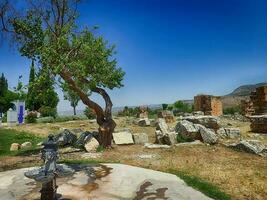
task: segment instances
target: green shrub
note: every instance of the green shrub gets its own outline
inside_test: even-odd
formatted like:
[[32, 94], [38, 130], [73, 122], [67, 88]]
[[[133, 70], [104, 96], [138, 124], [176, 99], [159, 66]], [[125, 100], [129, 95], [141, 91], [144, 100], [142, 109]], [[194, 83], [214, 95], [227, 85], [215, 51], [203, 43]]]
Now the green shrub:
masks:
[[223, 114], [228, 114], [232, 115], [236, 113], [241, 113], [241, 108], [238, 106], [234, 106], [232, 107], [224, 108], [223, 110]]
[[166, 103], [162, 104], [162, 109], [165, 110], [168, 108], [168, 104], [164, 104]]
[[52, 123], [56, 120], [52, 117], [41, 117], [37, 119], [37, 123]]
[[25, 118], [26, 123], [36, 123], [37, 117], [37, 112], [32, 111], [30, 112], [29, 112]]
[[57, 114], [57, 112], [56, 108], [54, 108], [47, 106], [42, 106], [39, 110], [39, 111], [41, 115], [41, 117], [47, 117], [51, 116], [49, 117], [53, 117], [55, 118]]
[[183, 137], [179, 134], [178, 133], [176, 138], [178, 143], [191, 142], [195, 141], [191, 138], [187, 138]]
[[96, 117], [96, 112], [95, 114], [94, 110], [90, 109], [92, 108], [86, 107], [86, 110], [85, 108], [84, 113], [88, 119], [95, 119]]
[[7, 122], [7, 113], [4, 113], [3, 118], [2, 116], [2, 121], [3, 123]]
[[185, 103], [182, 101], [176, 101], [173, 105], [175, 112], [176, 113], [182, 112], [185, 113], [191, 113], [193, 110], [193, 106], [187, 103]]

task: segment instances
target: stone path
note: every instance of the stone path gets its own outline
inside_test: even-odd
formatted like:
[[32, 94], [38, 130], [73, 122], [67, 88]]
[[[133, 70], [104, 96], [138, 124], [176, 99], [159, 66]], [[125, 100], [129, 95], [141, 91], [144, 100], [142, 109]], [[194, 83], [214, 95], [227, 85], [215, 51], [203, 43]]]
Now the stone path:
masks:
[[[61, 178], [57, 179], [59, 199], [78, 200], [166, 200], [206, 200], [210, 199], [198, 191], [195, 190], [188, 186], [180, 179], [174, 175], [146, 169], [120, 164], [106, 164], [102, 165], [75, 165], [71, 166], [76, 172], [73, 177], [67, 178]], [[0, 172], [0, 200], [34, 200], [40, 199], [40, 185], [25, 177], [23, 173], [31, 168], [29, 168]]]

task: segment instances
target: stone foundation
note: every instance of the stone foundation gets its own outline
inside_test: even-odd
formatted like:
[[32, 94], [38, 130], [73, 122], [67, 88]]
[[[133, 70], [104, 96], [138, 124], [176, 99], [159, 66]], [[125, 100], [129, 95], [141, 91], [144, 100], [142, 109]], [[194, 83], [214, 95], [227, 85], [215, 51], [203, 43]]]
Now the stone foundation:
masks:
[[251, 123], [250, 127], [252, 132], [259, 133], [267, 133], [267, 115], [253, 115], [255, 116], [251, 116], [250, 119]]
[[222, 107], [222, 103], [220, 97], [218, 97], [210, 95], [199, 95], [194, 97], [194, 111], [200, 111], [204, 112], [205, 115], [219, 116], [223, 114]]

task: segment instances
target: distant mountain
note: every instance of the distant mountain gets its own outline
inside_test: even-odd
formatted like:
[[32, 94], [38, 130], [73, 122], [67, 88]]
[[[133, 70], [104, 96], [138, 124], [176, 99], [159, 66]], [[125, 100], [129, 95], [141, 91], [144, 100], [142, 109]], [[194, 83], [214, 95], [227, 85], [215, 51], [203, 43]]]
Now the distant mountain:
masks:
[[267, 85], [267, 82], [262, 82], [262, 83], [247, 85], [243, 85], [237, 88], [231, 93], [225, 96], [249, 96], [251, 93], [253, 91], [258, 87], [262, 86]]
[[240, 104], [241, 100], [244, 100], [249, 99], [251, 92], [255, 90], [258, 87], [262, 86], [267, 85], [267, 82], [262, 82], [262, 83], [247, 85], [243, 85], [235, 89], [231, 93], [221, 97], [221, 98], [223, 105], [224, 108], [236, 106]]

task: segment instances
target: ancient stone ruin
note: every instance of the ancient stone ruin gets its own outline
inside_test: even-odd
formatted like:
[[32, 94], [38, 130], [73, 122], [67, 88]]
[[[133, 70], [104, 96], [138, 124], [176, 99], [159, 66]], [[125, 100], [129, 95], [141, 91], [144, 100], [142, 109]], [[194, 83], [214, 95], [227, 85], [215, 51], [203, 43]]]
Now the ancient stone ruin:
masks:
[[140, 106], [138, 111], [137, 118], [148, 118], [148, 108], [145, 106]]
[[158, 112], [158, 118], [164, 118], [167, 123], [170, 123], [175, 121], [175, 119], [172, 111], [167, 110], [163, 110], [163, 111]]
[[251, 130], [252, 132], [263, 133], [267, 133], [267, 86], [263, 86], [256, 88], [256, 89], [253, 93], [252, 91], [250, 98], [253, 104], [254, 110], [255, 110], [254, 115], [253, 115], [250, 117], [251, 125], [250, 124]]
[[219, 116], [223, 114], [222, 107], [222, 103], [220, 97], [209, 95], [198, 95], [194, 97], [194, 111], [200, 111], [204, 112], [205, 115]]
[[253, 106], [253, 102], [249, 99], [245, 99], [247, 100], [241, 100], [241, 105], [240, 103], [241, 110], [241, 114], [245, 116], [250, 116], [254, 114], [255, 112], [255, 110]]

